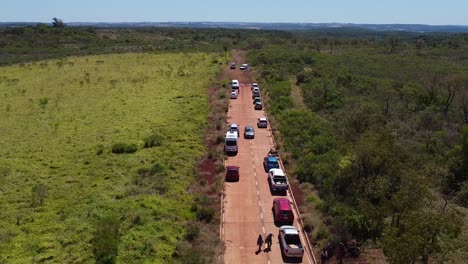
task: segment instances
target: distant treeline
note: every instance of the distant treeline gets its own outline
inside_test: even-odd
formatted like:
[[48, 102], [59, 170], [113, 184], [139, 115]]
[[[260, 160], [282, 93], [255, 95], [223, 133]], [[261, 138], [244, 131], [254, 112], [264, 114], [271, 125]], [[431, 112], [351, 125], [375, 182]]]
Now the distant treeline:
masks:
[[356, 28], [331, 28], [296, 31], [286, 31], [243, 29], [176, 28], [160, 27], [114, 28], [80, 27], [54, 27], [50, 24], [40, 23], [34, 26], [14, 27], [0, 27], [0, 65], [4, 65], [74, 55], [81, 55], [107, 53], [140, 52], [202, 51], [221, 51], [232, 48], [253, 49], [262, 48], [265, 43], [283, 44], [292, 43], [298, 46], [317, 49], [347, 44], [356, 45], [388, 44], [393, 46], [410, 43], [430, 47], [449, 47], [455, 49], [464, 45], [468, 40], [468, 34], [451, 34], [445, 33], [423, 34], [404, 32], [385, 32]]

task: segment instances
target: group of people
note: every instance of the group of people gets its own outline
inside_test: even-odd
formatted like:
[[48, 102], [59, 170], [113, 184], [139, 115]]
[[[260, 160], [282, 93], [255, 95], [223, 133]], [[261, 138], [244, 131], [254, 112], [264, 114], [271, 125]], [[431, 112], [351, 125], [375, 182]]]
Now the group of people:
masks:
[[268, 153], [269, 156], [278, 156], [279, 154], [278, 150], [273, 147], [273, 148], [270, 149]]
[[343, 258], [346, 256], [358, 257], [360, 254], [360, 248], [355, 240], [349, 240], [344, 243], [340, 242], [335, 251], [335, 247], [333, 244], [329, 243], [324, 247], [320, 253], [321, 257], [321, 264], [326, 263], [326, 259], [327, 260], [333, 257], [336, 252], [336, 257], [339, 264], [343, 263]]
[[267, 245], [267, 246], [264, 251], [266, 252], [271, 251], [272, 241], [273, 234], [270, 232], [265, 238], [265, 240], [263, 240], [263, 238], [261, 234], [258, 236], [257, 242], [258, 248], [257, 254], [261, 252], [262, 251], [262, 247], [264, 243]]

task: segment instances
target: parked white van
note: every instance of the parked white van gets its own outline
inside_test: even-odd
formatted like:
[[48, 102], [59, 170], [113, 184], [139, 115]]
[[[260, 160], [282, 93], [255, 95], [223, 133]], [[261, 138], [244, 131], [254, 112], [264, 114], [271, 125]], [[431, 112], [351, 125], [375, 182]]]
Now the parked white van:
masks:
[[236, 132], [232, 132], [228, 131], [227, 133], [226, 131], [225, 142], [225, 151], [228, 155], [229, 154], [237, 155], [238, 151], [238, 133]]
[[231, 83], [231, 88], [234, 89], [239, 89], [240, 85], [239, 81], [237, 80], [232, 80]]

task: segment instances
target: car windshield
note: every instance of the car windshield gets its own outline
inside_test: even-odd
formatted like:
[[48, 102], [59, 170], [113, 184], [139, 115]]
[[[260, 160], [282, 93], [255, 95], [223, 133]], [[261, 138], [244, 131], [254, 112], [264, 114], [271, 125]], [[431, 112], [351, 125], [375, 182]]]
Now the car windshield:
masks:
[[288, 216], [292, 214], [291, 213], [290, 211], [280, 211], [280, 214], [284, 216]]
[[237, 144], [237, 142], [233, 140], [232, 141], [230, 140], [228, 141], [226, 141], [226, 145], [229, 146], [236, 146]]
[[227, 173], [228, 176], [236, 176], [238, 173], [238, 171], [236, 170], [228, 170]]
[[271, 167], [275, 166], [278, 166], [278, 162], [276, 161], [268, 161], [269, 166], [273, 166]]
[[285, 237], [286, 244], [302, 245], [301, 244], [300, 239], [298, 235], [288, 234], [286, 234]]
[[284, 182], [285, 184], [286, 180], [286, 177], [284, 176], [274, 176], [274, 181], [277, 182]]

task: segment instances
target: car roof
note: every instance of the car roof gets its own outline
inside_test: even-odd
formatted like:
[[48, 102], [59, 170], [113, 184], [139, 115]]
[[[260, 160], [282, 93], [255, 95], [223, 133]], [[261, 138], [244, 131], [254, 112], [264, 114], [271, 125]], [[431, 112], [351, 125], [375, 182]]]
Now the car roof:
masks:
[[270, 171], [274, 174], [272, 175], [285, 176], [284, 172], [283, 171], [283, 170], [275, 168], [274, 169], [270, 169]]
[[289, 200], [286, 198], [278, 198], [274, 199], [274, 202], [277, 202], [279, 204], [279, 208], [282, 210], [290, 210], [291, 208], [291, 206]]
[[296, 228], [293, 226], [283, 225], [285, 226], [281, 226], [280, 229], [281, 230], [285, 232], [285, 234], [290, 234], [297, 235], [299, 234]]
[[237, 132], [232, 132], [228, 131], [226, 134], [226, 138], [233, 138], [237, 139]]
[[269, 162], [277, 162], [278, 161], [276, 157], [268, 156], [267, 159]]

